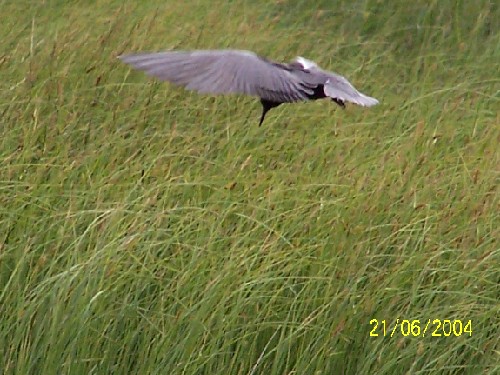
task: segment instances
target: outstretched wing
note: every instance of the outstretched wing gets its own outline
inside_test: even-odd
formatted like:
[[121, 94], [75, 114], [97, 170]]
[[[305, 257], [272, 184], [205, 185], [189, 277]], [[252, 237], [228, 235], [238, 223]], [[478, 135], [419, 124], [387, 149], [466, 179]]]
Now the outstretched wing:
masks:
[[377, 104], [380, 102], [376, 99], [368, 96], [356, 90], [352, 84], [348, 80], [342, 76], [329, 72], [324, 72], [327, 73], [327, 77], [326, 81], [324, 85], [324, 94], [332, 98], [339, 99], [342, 101], [346, 101], [354, 103], [363, 106], [369, 107]]
[[201, 93], [241, 93], [259, 97], [274, 102], [293, 102], [307, 99], [307, 95], [312, 93], [311, 88], [304, 86], [299, 78], [290, 71], [268, 61], [249, 51], [227, 50], [197, 50], [193, 51], [177, 51], [154, 53], [143, 53], [120, 56], [121, 60], [137, 69], [144, 71], [149, 75]]

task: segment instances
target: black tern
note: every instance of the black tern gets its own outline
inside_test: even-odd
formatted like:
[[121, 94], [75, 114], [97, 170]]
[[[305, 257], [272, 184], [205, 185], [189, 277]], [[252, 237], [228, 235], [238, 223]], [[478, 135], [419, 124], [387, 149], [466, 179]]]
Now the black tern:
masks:
[[368, 96], [356, 90], [352, 84], [343, 76], [323, 70], [315, 63], [302, 57], [298, 57], [290, 63], [280, 63], [269, 60], [252, 52], [243, 50], [193, 50], [191, 51], [172, 51], [152, 53], [141, 53], [118, 56], [121, 60], [131, 66], [163, 81], [167, 81], [179, 86], [202, 93], [222, 94], [239, 93], [259, 97], [263, 108], [259, 126], [263, 123], [266, 113], [271, 109], [285, 103], [329, 98], [344, 109], [346, 102], [368, 107], [378, 104], [378, 100]]

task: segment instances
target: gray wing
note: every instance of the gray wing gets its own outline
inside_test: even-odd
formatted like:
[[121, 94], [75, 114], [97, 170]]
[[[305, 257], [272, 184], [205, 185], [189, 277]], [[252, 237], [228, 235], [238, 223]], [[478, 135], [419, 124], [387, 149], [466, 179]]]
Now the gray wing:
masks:
[[352, 84], [344, 77], [330, 72], [325, 72], [327, 76], [326, 81], [324, 85], [324, 92], [327, 96], [345, 101], [351, 102], [360, 105], [369, 107], [377, 104], [380, 102], [376, 99], [368, 96], [356, 90]]
[[273, 102], [292, 102], [307, 99], [307, 95], [312, 93], [311, 89], [303, 85], [298, 77], [291, 72], [280, 67], [248, 51], [228, 50], [198, 50], [194, 51], [177, 51], [154, 53], [143, 53], [120, 56], [121, 60], [137, 69], [144, 71], [149, 75], [201, 93], [241, 93], [260, 97]]

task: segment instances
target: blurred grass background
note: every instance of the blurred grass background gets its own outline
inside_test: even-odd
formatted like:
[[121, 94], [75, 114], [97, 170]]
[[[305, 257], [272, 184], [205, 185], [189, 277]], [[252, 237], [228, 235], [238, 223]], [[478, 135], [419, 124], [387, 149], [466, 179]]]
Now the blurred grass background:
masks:
[[[94, 1], [52, 1], [0, 1], [3, 17], [0, 32], [0, 372], [7, 374], [491, 374], [499, 372], [499, 285], [500, 43], [498, 2], [490, 1], [285, 1]], [[227, 48], [249, 49], [275, 60], [288, 61], [299, 54], [349, 78], [357, 88], [382, 102], [371, 110], [350, 105], [344, 112], [328, 101], [280, 106], [269, 113], [263, 127], [257, 127], [261, 107], [255, 99], [240, 96], [204, 97], [148, 78], [130, 70], [115, 58], [122, 53], [172, 49]], [[393, 337], [370, 337], [373, 319], [386, 320], [391, 330], [396, 320], [458, 319], [472, 322], [472, 334], [444, 337], [404, 337], [399, 329]]]

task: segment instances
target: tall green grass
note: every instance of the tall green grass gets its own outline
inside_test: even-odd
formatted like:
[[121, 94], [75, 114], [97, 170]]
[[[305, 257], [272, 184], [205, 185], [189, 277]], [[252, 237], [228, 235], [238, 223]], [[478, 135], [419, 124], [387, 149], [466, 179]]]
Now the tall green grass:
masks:
[[[273, 1], [196, 1], [189, 2], [47, 1], [38, 3], [2, 1], [0, 52], [0, 373], [11, 374], [491, 374], [500, 372], [499, 150], [500, 14], [495, 1]], [[115, 57], [126, 52], [175, 48], [243, 48], [283, 61], [302, 55], [346, 76], [362, 91], [382, 101], [371, 110], [350, 106], [343, 112], [327, 101], [280, 106], [269, 113], [264, 125], [258, 128], [259, 105], [253, 98], [201, 96], [153, 81], [121, 64]], [[472, 334], [414, 337], [391, 331], [397, 320], [459, 319], [472, 322]], [[371, 319], [387, 320], [388, 336], [370, 337]]]

